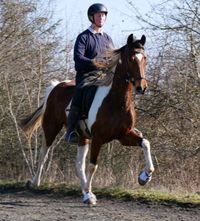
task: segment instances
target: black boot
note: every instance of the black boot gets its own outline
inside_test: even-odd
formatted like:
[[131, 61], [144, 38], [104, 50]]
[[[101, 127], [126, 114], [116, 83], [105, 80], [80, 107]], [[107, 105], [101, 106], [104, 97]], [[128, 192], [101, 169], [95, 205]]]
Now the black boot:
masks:
[[67, 132], [65, 136], [65, 140], [70, 144], [77, 144], [78, 142], [79, 136], [76, 130], [76, 128], [80, 115], [79, 117], [80, 113], [80, 109], [75, 106], [71, 106], [70, 111], [68, 116], [67, 125]]

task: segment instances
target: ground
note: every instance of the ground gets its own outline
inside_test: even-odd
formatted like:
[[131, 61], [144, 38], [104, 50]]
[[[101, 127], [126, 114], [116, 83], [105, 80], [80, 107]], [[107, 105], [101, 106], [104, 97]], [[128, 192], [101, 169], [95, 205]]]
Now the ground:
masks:
[[0, 221], [66, 221], [70, 220], [83, 221], [138, 221], [156, 221], [160, 220], [165, 221], [200, 221], [200, 207], [189, 206], [179, 206], [175, 204], [145, 202], [131, 201], [127, 202], [116, 200], [111, 200], [103, 198], [99, 199], [97, 205], [94, 207], [89, 207], [81, 202], [80, 197], [73, 196], [56, 196], [52, 194], [37, 194], [26, 191], [22, 191], [17, 193], [0, 193]]

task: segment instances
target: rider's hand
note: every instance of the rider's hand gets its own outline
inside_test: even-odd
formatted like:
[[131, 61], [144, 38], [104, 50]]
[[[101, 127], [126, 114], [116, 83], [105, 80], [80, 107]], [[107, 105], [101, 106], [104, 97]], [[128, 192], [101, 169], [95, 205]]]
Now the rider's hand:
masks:
[[103, 68], [107, 67], [108, 63], [107, 59], [103, 58], [96, 58], [94, 59], [93, 60], [93, 64], [98, 68]]

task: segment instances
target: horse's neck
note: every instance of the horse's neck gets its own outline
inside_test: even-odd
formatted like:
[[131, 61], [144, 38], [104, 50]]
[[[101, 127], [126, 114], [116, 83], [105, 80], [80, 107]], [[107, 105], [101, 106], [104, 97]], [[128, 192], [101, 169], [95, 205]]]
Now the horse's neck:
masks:
[[130, 82], [126, 82], [126, 80], [123, 74], [122, 75], [119, 69], [115, 74], [112, 85], [111, 92], [119, 104], [120, 105], [130, 105], [132, 103], [133, 91], [133, 84]]

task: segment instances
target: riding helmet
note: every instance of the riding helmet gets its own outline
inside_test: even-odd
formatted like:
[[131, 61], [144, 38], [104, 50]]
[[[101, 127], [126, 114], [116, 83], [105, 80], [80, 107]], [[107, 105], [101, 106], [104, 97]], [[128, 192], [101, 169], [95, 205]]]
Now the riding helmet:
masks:
[[105, 14], [106, 16], [108, 12], [107, 9], [103, 4], [99, 3], [96, 3], [92, 5], [88, 8], [88, 17], [91, 22], [92, 22], [94, 21], [90, 18], [93, 18], [94, 14], [100, 12], [106, 13]]

